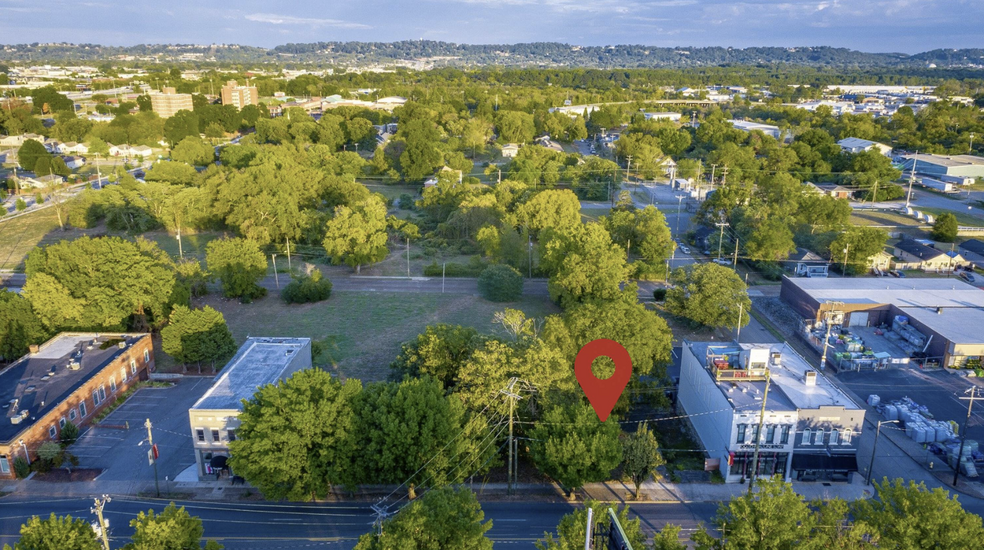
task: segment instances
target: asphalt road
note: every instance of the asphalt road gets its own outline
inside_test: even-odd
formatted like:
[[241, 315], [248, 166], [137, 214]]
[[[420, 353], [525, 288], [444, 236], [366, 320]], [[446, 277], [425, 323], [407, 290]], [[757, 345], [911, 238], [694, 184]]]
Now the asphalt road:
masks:
[[[202, 519], [205, 537], [216, 539], [228, 549], [290, 549], [313, 548], [352, 549], [360, 535], [371, 531], [374, 517], [368, 503], [316, 504], [178, 501], [189, 513]], [[533, 542], [549, 531], [553, 532], [562, 516], [572, 510], [572, 505], [553, 502], [515, 502], [483, 502], [482, 507], [487, 519], [491, 519], [493, 526], [487, 535], [498, 544], [509, 544], [521, 548], [533, 548]], [[12, 544], [16, 539], [19, 526], [33, 515], [47, 516], [52, 513], [95, 520], [90, 511], [93, 501], [84, 499], [24, 499], [7, 497], [0, 502], [0, 543]], [[685, 534], [691, 533], [701, 522], [708, 523], [718, 507], [715, 503], [675, 503], [671, 504], [631, 504], [632, 515], [641, 518], [643, 529], [650, 533], [669, 523], [681, 525]], [[152, 508], [159, 511], [166, 505], [166, 501], [134, 499], [120, 496], [105, 506], [105, 516], [110, 522], [111, 547], [121, 547], [133, 533], [129, 523], [138, 513]]]

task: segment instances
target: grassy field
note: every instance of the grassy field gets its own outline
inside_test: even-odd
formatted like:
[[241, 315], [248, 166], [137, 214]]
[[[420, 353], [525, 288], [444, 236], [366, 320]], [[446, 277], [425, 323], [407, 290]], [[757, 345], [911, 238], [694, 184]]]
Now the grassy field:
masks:
[[597, 221], [599, 217], [609, 215], [611, 209], [609, 208], [586, 207], [588, 208], [582, 208], [581, 211], [582, 221]]
[[933, 208], [928, 208], [920, 207], [919, 210], [927, 214], [931, 214], [935, 217], [947, 212], [952, 213], [956, 216], [959, 225], [977, 227], [984, 227], [984, 219], [962, 212], [956, 212], [948, 210]]
[[237, 342], [242, 343], [247, 336], [285, 336], [308, 337], [318, 340], [326, 339], [333, 348], [330, 353], [330, 369], [341, 376], [370, 380], [385, 379], [389, 372], [388, 364], [398, 355], [401, 343], [413, 338], [431, 324], [444, 323], [467, 325], [486, 333], [501, 332], [492, 322], [494, 313], [508, 307], [523, 310], [529, 317], [541, 317], [561, 311], [546, 298], [525, 297], [522, 301], [509, 304], [491, 303], [476, 296], [441, 294], [336, 292], [327, 302], [286, 306], [274, 291], [269, 296], [252, 304], [243, 304], [214, 295], [207, 296], [196, 305], [209, 305], [222, 312]]
[[64, 232], [60, 231], [55, 208], [48, 208], [43, 210], [22, 216], [0, 223], [0, 269], [22, 269], [22, 262], [29, 252], [36, 246], [40, 244], [50, 244], [63, 239], [75, 239], [87, 232], [71, 229]]

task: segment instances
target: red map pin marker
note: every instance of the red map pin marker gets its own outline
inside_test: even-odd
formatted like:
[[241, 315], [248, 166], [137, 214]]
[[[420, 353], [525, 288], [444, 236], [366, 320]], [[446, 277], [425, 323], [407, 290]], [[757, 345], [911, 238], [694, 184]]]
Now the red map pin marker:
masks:
[[[608, 339], [596, 339], [583, 346], [575, 358], [575, 372], [576, 378], [599, 418], [602, 422], [606, 421], [630, 379], [632, 370], [631, 358], [627, 350], [618, 342]], [[609, 379], [599, 379], [592, 372], [592, 361], [601, 356], [606, 356], [612, 359], [615, 364], [615, 372]]]

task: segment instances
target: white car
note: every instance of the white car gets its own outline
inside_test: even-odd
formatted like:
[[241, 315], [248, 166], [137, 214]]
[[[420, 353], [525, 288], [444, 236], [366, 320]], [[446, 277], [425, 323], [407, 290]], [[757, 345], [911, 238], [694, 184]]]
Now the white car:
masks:
[[722, 258], [716, 258], [712, 260], [713, 262], [723, 266], [730, 266], [732, 262], [726, 259]]
[[686, 254], [690, 254], [691, 251], [690, 248], [685, 245], [680, 244], [678, 248], [682, 253]]

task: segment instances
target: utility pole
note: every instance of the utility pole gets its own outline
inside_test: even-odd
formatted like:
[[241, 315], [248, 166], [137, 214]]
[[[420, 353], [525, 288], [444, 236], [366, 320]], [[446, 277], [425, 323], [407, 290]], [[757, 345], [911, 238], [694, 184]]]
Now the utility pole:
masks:
[[716, 168], [717, 164], [712, 164], [712, 171], [710, 179], [710, 184], [713, 188], [714, 184], [714, 180]]
[[409, 238], [407, 238], [406, 241], [407, 266], [407, 276], [409, 280], [411, 278], [410, 269], [410, 255], [409, 242]]
[[678, 213], [676, 221], [676, 230], [675, 232], [678, 237], [679, 234], [679, 228], [680, 218], [682, 214], [681, 212], [682, 208], [682, 200], [687, 197], [684, 195], [679, 195], [676, 197], [678, 200]]
[[740, 343], [740, 337], [741, 323], [743, 315], [743, 303], [739, 303], [739, 313], [737, 326], [736, 341], [738, 343]]
[[740, 237], [736, 237], [735, 249], [734, 254], [733, 263], [733, 267], [736, 272], [737, 268], [737, 260], [738, 254]]
[[968, 389], [965, 393], [970, 393], [970, 397], [961, 397], [960, 400], [968, 400], [968, 410], [961, 433], [961, 443], [959, 449], [956, 465], [954, 471], [953, 486], [956, 487], [960, 469], [960, 463], [962, 458], [965, 442], [967, 438], [967, 429], [970, 418], [972, 414], [972, 409], [975, 399], [980, 398], [977, 394], [977, 387], [973, 387]]
[[970, 139], [969, 149], [968, 150], [968, 154], [973, 154], [973, 142], [975, 135], [972, 131], [969, 135]]
[[758, 473], [758, 464], [760, 444], [762, 436], [762, 431], [766, 410], [768, 394], [771, 380], [770, 371], [766, 367], [766, 382], [759, 422], [756, 434], [755, 448], [753, 455], [753, 465], [752, 474], [749, 479], [749, 495], [751, 495], [753, 489], [754, 481], [757, 477]]
[[153, 443], [152, 428], [152, 423], [148, 417], [145, 422], [145, 426], [147, 429], [148, 436], [147, 440], [150, 447], [149, 452], [149, 456], [152, 457], [152, 462], [155, 478], [155, 488], [157, 497], [160, 497], [158, 473], [156, 464], [157, 460], [157, 454]]
[[531, 236], [527, 228], [528, 236], [528, 254], [529, 274], [529, 278], [532, 279], [532, 252], [533, 248], [532, 245]]
[[180, 226], [178, 226], [177, 231], [177, 240], [179, 248], [179, 256], [182, 260], [183, 258], [183, 253], [181, 237], [181, 231]]
[[516, 384], [519, 378], [513, 377], [505, 390], [500, 390], [509, 400], [509, 429], [508, 443], [509, 451], [508, 455], [507, 480], [507, 493], [512, 495], [515, 478], [514, 461], [516, 457], [514, 451], [514, 418], [515, 402], [521, 397], [513, 391]]
[[288, 270], [290, 271], [292, 270], [291, 263], [290, 245], [289, 241], [289, 237], [285, 237], [286, 243], [286, 251], [288, 262]]
[[899, 420], [885, 420], [883, 421], [878, 421], [876, 427], [876, 434], [875, 439], [872, 450], [872, 455], [869, 463], [869, 467], [867, 475], [866, 485], [871, 483], [873, 466], [876, 454], [877, 446], [880, 436], [880, 428], [882, 424], [887, 423], [897, 423]]
[[846, 264], [848, 260], [849, 246], [850, 242], [845, 246], [844, 251], [844, 262], [842, 268], [842, 273], [845, 277], [846, 275]]
[[280, 289], [279, 280], [275, 258], [276, 258], [276, 254], [272, 254], [272, 260], [275, 278], [276, 284], [278, 290]]
[[[918, 159], [914, 155], [912, 169], [910, 175], [908, 189], [906, 197], [906, 201], [905, 206], [908, 209], [910, 206], [912, 187], [916, 177], [916, 167]], [[916, 154], [918, 156], [918, 150]]]
[[719, 239], [718, 259], [721, 258], [723, 238], [723, 233], [724, 227], [729, 224], [723, 222], [715, 223], [715, 225], [721, 228]]
[[728, 169], [727, 165], [723, 165], [723, 172], [722, 177], [721, 184], [723, 187], [726, 183], [726, 178], [728, 170]]
[[627, 158], [626, 178], [626, 182], [628, 182], [630, 176], [630, 172], [632, 156], [630, 154]]
[[90, 509], [91, 513], [95, 513], [97, 515], [100, 537], [102, 540], [104, 550], [111, 550], [110, 547], [108, 537], [108, 526], [103, 516], [103, 510], [105, 505], [111, 501], [111, 497], [105, 494], [104, 494], [101, 501], [98, 497], [94, 499], [94, 507]]
[[442, 295], [445, 291], [445, 283], [446, 267], [446, 263], [445, 261], [442, 265]]

